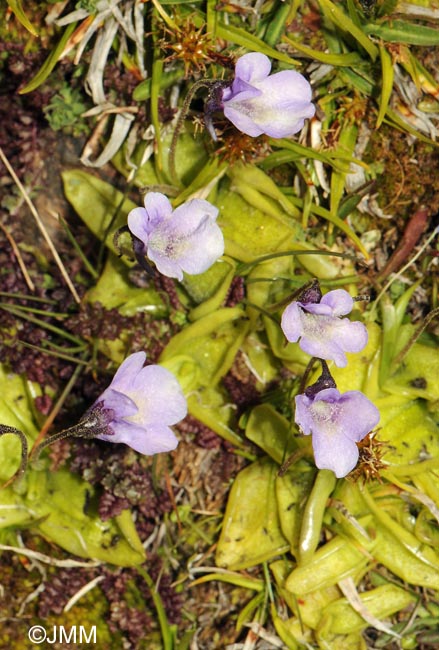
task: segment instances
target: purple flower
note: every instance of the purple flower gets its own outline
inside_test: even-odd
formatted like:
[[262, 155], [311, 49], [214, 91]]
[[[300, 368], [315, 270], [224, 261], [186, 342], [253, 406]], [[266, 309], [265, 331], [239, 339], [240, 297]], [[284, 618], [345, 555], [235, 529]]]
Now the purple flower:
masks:
[[295, 416], [295, 421], [305, 435], [311, 434], [316, 466], [321, 469], [328, 469], [333, 471], [338, 478], [345, 476], [354, 468], [358, 460], [359, 454], [356, 443], [361, 441], [379, 422], [380, 416], [378, 409], [359, 391], [349, 391], [342, 394], [335, 388], [328, 388], [318, 392], [315, 396], [299, 395], [295, 398], [296, 407]]
[[281, 327], [288, 341], [295, 342], [300, 339], [299, 344], [302, 350], [315, 357], [326, 360], [333, 360], [338, 367], [344, 367], [348, 364], [345, 352], [359, 352], [367, 345], [368, 335], [365, 325], [360, 322], [352, 322], [346, 318], [341, 319], [340, 316], [348, 314], [352, 310], [354, 302], [351, 296], [345, 290], [333, 290], [324, 295], [319, 302], [293, 302], [282, 312]]
[[143, 352], [137, 352], [129, 356], [118, 369], [109, 387], [105, 390], [85, 415], [80, 424], [84, 427], [93, 428], [98, 434], [93, 436], [105, 441], [126, 444], [142, 454], [149, 455], [174, 449], [179, 443], [169, 425], [175, 424], [187, 415], [187, 404], [179, 383], [171, 372], [158, 365], [143, 366], [147, 355]]
[[263, 133], [275, 138], [281, 138], [291, 136], [302, 129], [305, 118], [312, 118], [315, 112], [315, 108], [311, 101], [311, 87], [308, 81], [298, 72], [287, 70], [270, 75], [271, 63], [267, 56], [260, 53], [250, 53], [238, 58], [235, 69], [235, 78], [231, 86], [224, 88], [222, 94], [222, 106], [225, 116], [241, 131], [250, 136], [257, 136]]
[[218, 209], [205, 200], [193, 199], [173, 210], [168, 198], [162, 194], [153, 192], [146, 194], [143, 207], [132, 209], [128, 215], [128, 227], [132, 234], [143, 244], [142, 253], [154, 262], [159, 272], [164, 275], [182, 280], [184, 272], [194, 275], [203, 273], [224, 254], [224, 239], [220, 228], [216, 223]]

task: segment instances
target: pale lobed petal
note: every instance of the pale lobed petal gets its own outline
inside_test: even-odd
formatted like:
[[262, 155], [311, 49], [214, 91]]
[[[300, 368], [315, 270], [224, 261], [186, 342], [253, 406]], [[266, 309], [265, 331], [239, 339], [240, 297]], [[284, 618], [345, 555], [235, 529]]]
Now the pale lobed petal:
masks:
[[223, 111], [226, 118], [241, 132], [252, 137], [256, 137], [264, 133], [263, 129], [254, 121], [251, 108], [248, 108], [244, 105], [239, 105], [237, 102], [236, 109], [233, 104], [225, 105]]
[[121, 421], [116, 421], [112, 426], [115, 435], [105, 436], [98, 436], [98, 438], [109, 442], [126, 444], [136, 451], [145, 455], [152, 455], [158, 453], [170, 451], [176, 448], [178, 444], [178, 440], [170, 428], [165, 425], [159, 424], [150, 425], [147, 427], [143, 427], [137, 424]]
[[168, 219], [172, 214], [172, 206], [168, 198], [164, 194], [156, 192], [150, 192], [145, 195], [144, 201], [144, 205], [151, 223], [154, 227], [165, 219]]
[[173, 227], [175, 232], [183, 235], [195, 231], [198, 226], [208, 217], [213, 221], [216, 221], [219, 211], [217, 207], [207, 201], [200, 199], [193, 199], [176, 208], [173, 215]]
[[356, 442], [360, 441], [370, 432], [376, 427], [380, 419], [380, 414], [377, 408], [364, 394], [359, 391], [349, 391], [341, 395], [339, 402], [340, 407], [340, 413], [338, 421], [341, 430], [345, 436]]
[[[344, 367], [348, 364], [345, 352], [359, 352], [367, 345], [368, 336], [366, 327], [361, 322], [351, 322], [348, 318], [343, 319], [333, 316], [321, 315], [305, 312], [298, 306], [298, 314], [300, 318], [301, 330], [299, 345], [301, 349], [311, 355], [321, 359], [334, 361], [338, 367]], [[290, 339], [283, 325], [283, 330], [289, 341], [298, 339]]]
[[315, 113], [315, 108], [311, 101], [311, 87], [307, 80], [298, 72], [285, 70], [272, 75], [255, 86], [262, 91], [262, 95], [251, 100], [252, 108], [252, 116], [255, 122], [263, 129], [266, 134], [275, 138], [279, 138], [291, 136], [302, 129], [305, 119], [313, 117]]
[[236, 78], [233, 82], [232, 86], [225, 87], [222, 92], [222, 105], [226, 104], [230, 100], [238, 97], [240, 101], [245, 101], [258, 96], [262, 94], [262, 91], [259, 90], [254, 86], [241, 79]]
[[323, 332], [321, 339], [309, 338], [304, 334], [300, 340], [299, 346], [302, 350], [311, 356], [328, 361], [334, 361], [337, 367], [346, 367], [347, 363], [347, 358], [343, 350], [331, 336], [325, 337]]
[[154, 261], [159, 271], [164, 274], [182, 280], [184, 271], [193, 274], [198, 274], [205, 271], [224, 254], [224, 240], [222, 232], [216, 222], [218, 211], [216, 207], [204, 200], [193, 200], [176, 209], [172, 218], [159, 225], [152, 234], [150, 238], [147, 253], [149, 258]]
[[135, 402], [130, 397], [123, 393], [108, 387], [101, 395], [95, 403], [95, 404], [103, 403], [104, 409], [110, 409], [114, 412], [114, 416], [118, 418], [128, 417], [134, 415], [138, 412], [138, 408]]
[[295, 396], [295, 423], [299, 426], [301, 430], [304, 435], [309, 435], [312, 433], [313, 423], [313, 419], [311, 415], [310, 408], [312, 401], [309, 397], [303, 394]]
[[332, 308], [328, 305], [320, 303], [305, 303], [299, 302], [298, 304], [306, 311], [311, 314], [320, 315], [324, 315], [333, 317], [334, 316]]
[[224, 253], [224, 240], [222, 232], [218, 225], [214, 222], [206, 219], [198, 228], [191, 238], [191, 249], [182, 250], [178, 258], [178, 261], [183, 271], [189, 274], [196, 275], [204, 272], [212, 266]]
[[380, 418], [379, 411], [366, 396], [359, 391], [349, 391], [341, 395], [338, 390], [333, 388], [329, 388], [321, 391], [312, 399], [304, 395], [298, 395], [295, 399], [296, 408], [295, 413], [295, 421], [305, 435], [312, 434], [312, 441], [316, 465], [321, 469], [332, 469], [338, 478], [344, 476], [354, 468], [358, 458], [358, 450], [355, 443], [361, 441], [378, 423]]
[[171, 372], [159, 365], [151, 365], [143, 368], [134, 380], [130, 396], [138, 406], [141, 419], [144, 423], [159, 422], [169, 425], [177, 423], [187, 415], [187, 403], [179, 383]]
[[249, 53], [242, 56], [237, 60], [235, 67], [235, 79], [241, 79], [250, 84], [263, 80], [270, 74], [271, 68], [271, 61], [266, 55], [256, 52], [252, 53]]
[[178, 262], [171, 258], [166, 253], [166, 247], [164, 253], [152, 247], [148, 247], [147, 254], [148, 258], [154, 263], [158, 271], [163, 275], [170, 278], [174, 278], [179, 281], [183, 281], [183, 272]]
[[146, 247], [151, 229], [148, 218], [147, 212], [145, 208], [137, 207], [130, 211], [127, 217], [127, 222], [130, 232], [143, 242]]
[[354, 303], [353, 299], [347, 291], [340, 289], [330, 291], [323, 296], [320, 302], [320, 304], [328, 305], [331, 309], [334, 316], [340, 316], [349, 314], [352, 311]]
[[366, 326], [362, 323], [358, 321], [353, 322], [346, 318], [340, 320], [339, 333], [340, 340], [339, 341], [340, 345], [344, 351], [354, 353], [362, 351], [368, 343], [368, 332]]
[[359, 453], [358, 449], [355, 443], [345, 437], [341, 434], [327, 438], [324, 434], [316, 433], [312, 439], [315, 462], [316, 466], [320, 469], [328, 469], [333, 471], [338, 479], [345, 476], [353, 470], [358, 461]]
[[288, 341], [293, 342], [297, 342], [303, 332], [303, 327], [301, 315], [301, 310], [297, 302], [291, 302], [285, 309], [282, 315], [281, 322], [281, 327]]
[[103, 404], [104, 409], [95, 411], [103, 420], [104, 427], [100, 428], [111, 432], [95, 436], [101, 439], [115, 443], [123, 442], [141, 453], [152, 454], [173, 449], [177, 446], [178, 442], [169, 426], [178, 422], [187, 415], [187, 404], [179, 382], [169, 370], [157, 365], [143, 366], [146, 356], [143, 351], [131, 355], [124, 361], [115, 375], [111, 384], [99, 397], [94, 406]]
[[128, 356], [122, 363], [116, 372], [109, 387], [122, 393], [127, 391], [132, 385], [133, 379], [142, 369], [146, 360], [146, 353], [142, 351], [139, 351]]
[[127, 218], [128, 227], [131, 232], [146, 245], [147, 245], [151, 232], [163, 221], [169, 218], [172, 213], [172, 207], [167, 197], [161, 193], [151, 192], [145, 196], [144, 203], [145, 208], [136, 208], [130, 211]]
[[315, 108], [311, 101], [311, 87], [309, 83], [300, 73], [293, 71], [281, 71], [269, 76], [271, 65], [270, 60], [266, 56], [259, 53], [250, 53], [240, 58], [236, 64], [235, 79], [231, 87], [224, 89], [222, 98], [224, 114], [237, 128], [248, 135], [255, 137], [263, 133], [276, 138], [289, 137], [303, 128], [304, 120], [313, 116], [315, 112]]

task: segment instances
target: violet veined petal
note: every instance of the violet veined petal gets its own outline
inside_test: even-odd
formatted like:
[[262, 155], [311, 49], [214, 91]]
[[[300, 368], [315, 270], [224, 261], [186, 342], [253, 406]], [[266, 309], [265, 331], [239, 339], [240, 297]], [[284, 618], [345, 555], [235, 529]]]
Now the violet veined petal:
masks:
[[161, 422], [169, 425], [177, 423], [185, 417], [187, 413], [187, 404], [179, 383], [173, 374], [164, 367], [155, 365], [145, 366], [134, 379], [131, 391], [131, 395], [138, 407], [143, 420], [149, 422]]
[[252, 113], [252, 108], [245, 105], [237, 105], [235, 108], [233, 104], [224, 105], [223, 111], [226, 118], [241, 132], [252, 137], [256, 137], [264, 133], [263, 129], [254, 121]]
[[268, 135], [277, 138], [289, 137], [302, 129], [305, 119], [313, 117], [315, 113], [315, 108], [311, 101], [311, 89], [309, 83], [299, 72], [285, 70], [277, 73], [257, 84], [257, 88], [262, 91], [262, 95], [250, 100], [247, 105], [251, 110], [250, 114], [255, 123]]
[[353, 299], [347, 291], [340, 289], [330, 291], [322, 297], [320, 304], [328, 305], [332, 310], [333, 316], [340, 316], [349, 314], [352, 311], [354, 303]]
[[258, 52], [253, 52], [241, 56], [237, 61], [235, 67], [235, 79], [241, 79], [249, 84], [261, 81], [269, 76], [272, 67], [270, 59], [265, 55]]
[[351, 321], [346, 318], [340, 320], [339, 323], [338, 330], [340, 338], [340, 346], [344, 351], [352, 353], [361, 352], [366, 347], [368, 340], [368, 332], [366, 326], [362, 323], [358, 321]]
[[183, 281], [183, 272], [178, 262], [169, 257], [166, 252], [162, 252], [149, 246], [147, 250], [148, 257], [155, 265], [158, 271], [164, 276], [177, 279], [179, 281]]
[[[313, 116], [315, 112], [315, 108], [311, 101], [311, 87], [308, 81], [298, 72], [286, 70], [269, 75], [271, 68], [270, 60], [266, 56], [259, 53], [250, 53], [237, 60], [235, 71], [235, 79], [231, 85], [223, 90], [222, 97], [222, 102], [224, 114], [237, 128], [248, 135], [255, 137], [264, 133], [275, 138], [288, 137], [299, 131], [304, 126], [304, 120]], [[260, 91], [256, 96], [254, 90]], [[250, 86], [254, 89], [252, 93]]]
[[146, 360], [146, 352], [140, 351], [132, 354], [124, 360], [116, 372], [109, 387], [120, 392], [124, 392], [131, 387], [133, 379], [143, 368]]
[[173, 212], [170, 202], [165, 196], [158, 193], [150, 193], [145, 198], [145, 209], [137, 208], [128, 214], [128, 225], [131, 232], [142, 241], [145, 247], [144, 253], [156, 266], [159, 272], [166, 276], [183, 280], [183, 271], [193, 274], [199, 274], [205, 271], [221, 257], [224, 252], [224, 240], [221, 229], [216, 223], [218, 209], [206, 200], [196, 199], [184, 203]]
[[341, 478], [345, 476], [353, 470], [358, 461], [359, 456], [359, 452], [356, 444], [349, 439], [345, 438], [342, 434], [336, 435], [330, 438], [321, 433], [316, 433], [312, 439], [315, 462], [316, 466], [320, 469], [328, 469], [333, 471], [337, 478]]
[[302, 395], [296, 396], [295, 422], [307, 436], [311, 433], [316, 465], [321, 469], [332, 469], [338, 478], [344, 476], [353, 469], [358, 459], [358, 450], [355, 443], [361, 441], [378, 423], [380, 418], [379, 411], [361, 391], [351, 391], [341, 394], [334, 388], [328, 388], [320, 391], [313, 397]]
[[144, 205], [148, 215], [151, 225], [155, 226], [172, 215], [172, 205], [167, 197], [161, 193], [155, 192], [150, 192], [145, 195], [144, 201]]
[[[93, 436], [114, 443], [123, 442], [137, 451], [148, 455], [174, 449], [179, 442], [168, 425], [175, 424], [186, 416], [187, 412], [186, 400], [178, 381], [171, 372], [160, 366], [154, 365], [143, 367], [145, 352], [138, 352], [127, 358], [116, 373], [110, 385], [100, 396], [84, 417], [83, 422], [84, 428], [98, 432]], [[89, 435], [83, 437], [93, 437]]]
[[103, 391], [103, 392], [96, 402], [103, 402], [103, 404], [105, 409], [111, 409], [116, 414], [118, 418], [133, 416], [139, 411], [138, 407], [133, 399], [125, 394], [109, 387]]
[[144, 246], [146, 246], [148, 241], [151, 230], [147, 212], [145, 208], [137, 207], [130, 211], [127, 217], [127, 222], [130, 232], [143, 242]]
[[285, 309], [282, 315], [281, 322], [281, 327], [288, 341], [293, 342], [297, 342], [303, 332], [302, 317], [301, 319], [302, 312], [297, 302], [291, 302]]
[[340, 430], [348, 437], [356, 442], [361, 441], [367, 433], [371, 432], [377, 425], [380, 419], [380, 415], [376, 406], [360, 391], [349, 391], [341, 395], [339, 402], [341, 406], [339, 421]]
[[144, 427], [129, 422], [119, 421], [115, 421], [112, 425], [113, 435], [105, 436], [98, 436], [99, 439], [109, 442], [120, 443], [126, 444], [136, 451], [145, 455], [152, 455], [158, 453], [171, 451], [176, 448], [178, 444], [178, 440], [170, 428], [165, 425], [160, 424], [156, 424]]

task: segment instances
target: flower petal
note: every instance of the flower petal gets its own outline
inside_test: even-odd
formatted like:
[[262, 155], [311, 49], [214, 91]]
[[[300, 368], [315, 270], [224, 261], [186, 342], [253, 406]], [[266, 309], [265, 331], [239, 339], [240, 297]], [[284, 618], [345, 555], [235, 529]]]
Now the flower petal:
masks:
[[112, 428], [115, 435], [107, 436], [103, 435], [97, 437], [108, 442], [121, 443], [126, 444], [136, 451], [146, 455], [151, 455], [175, 449], [178, 444], [178, 440], [170, 428], [161, 424], [157, 424], [145, 427], [121, 420], [113, 423]]
[[130, 389], [134, 377], [140, 372], [144, 365], [146, 358], [146, 353], [142, 351], [135, 353], [128, 356], [122, 363], [115, 374], [109, 387], [108, 387], [123, 393]]
[[366, 346], [368, 338], [367, 329], [361, 322], [351, 322], [348, 318], [342, 319], [331, 316], [311, 314], [300, 310], [302, 329], [299, 345], [302, 350], [315, 357], [326, 360], [332, 360], [339, 367], [344, 367], [348, 364], [345, 352], [359, 352]]
[[300, 394], [295, 397], [295, 423], [299, 426], [301, 430], [304, 435], [308, 435], [312, 433], [313, 425], [313, 418], [310, 409], [311, 404], [312, 406], [312, 400], [304, 394]]
[[215, 223], [218, 213], [218, 209], [207, 201], [201, 200], [192, 200], [176, 209], [172, 218], [162, 223], [155, 229], [150, 238], [147, 252], [150, 259], [155, 262], [159, 271], [171, 277], [183, 278], [182, 270], [192, 274], [198, 274], [207, 270], [224, 253], [224, 240], [221, 229]]
[[168, 256], [166, 252], [162, 252], [152, 247], [148, 247], [147, 252], [148, 257], [155, 265], [158, 271], [163, 275], [170, 278], [174, 278], [179, 281], [183, 281], [183, 272], [179, 264]]
[[337, 478], [344, 477], [354, 468], [358, 461], [359, 453], [358, 449], [355, 443], [346, 438], [342, 434], [328, 437], [321, 433], [315, 433], [312, 438], [312, 442], [316, 466], [320, 469], [328, 469], [333, 471]]
[[170, 425], [178, 422], [187, 415], [187, 403], [179, 383], [173, 374], [168, 370], [158, 365], [151, 365], [143, 368], [133, 382], [130, 392], [130, 396], [135, 402], [139, 410], [139, 417], [135, 419], [145, 423], [158, 422]]
[[339, 402], [340, 410], [338, 421], [341, 430], [346, 437], [356, 442], [360, 441], [371, 431], [376, 427], [380, 419], [380, 415], [379, 411], [376, 407], [364, 394], [359, 391], [349, 391], [341, 395]]
[[123, 393], [108, 387], [101, 395], [95, 403], [94, 406], [102, 401], [105, 409], [111, 409], [117, 418], [133, 416], [139, 411], [135, 401]]
[[287, 306], [282, 315], [281, 322], [281, 327], [288, 341], [293, 342], [297, 342], [303, 332], [303, 325], [301, 316], [302, 312], [297, 302], [292, 302]]
[[154, 227], [165, 219], [168, 219], [172, 214], [172, 206], [168, 198], [164, 194], [156, 192], [150, 192], [145, 195], [144, 202], [145, 208], [148, 214], [149, 220]]
[[148, 241], [149, 235], [151, 230], [148, 218], [148, 214], [145, 208], [137, 207], [130, 211], [127, 218], [128, 227], [131, 233], [139, 239], [146, 245]]
[[358, 321], [353, 322], [346, 318], [340, 320], [339, 330], [340, 342], [341, 347], [347, 352], [356, 353], [362, 351], [368, 343], [368, 332], [366, 326], [362, 323]]
[[249, 135], [257, 129], [261, 132], [276, 138], [288, 137], [299, 131], [303, 126], [305, 118], [311, 118], [315, 112], [315, 108], [311, 101], [311, 88], [308, 82], [299, 72], [285, 70], [277, 73], [255, 84], [256, 88], [262, 91], [261, 95], [248, 99], [241, 98], [239, 94], [224, 104], [224, 114], [238, 128]]
[[237, 60], [235, 67], [235, 79], [241, 79], [250, 84], [261, 81], [270, 75], [271, 68], [271, 61], [266, 55], [256, 52], [252, 53], [249, 53], [242, 56]]
[[241, 105], [237, 102], [234, 104], [225, 104], [223, 111], [226, 118], [241, 132], [252, 137], [256, 137], [264, 133], [264, 131], [254, 120], [251, 106], [249, 107], [243, 104]]
[[296, 396], [295, 421], [306, 436], [311, 432], [316, 465], [321, 469], [332, 469], [338, 478], [344, 476], [352, 470], [358, 459], [358, 450], [355, 443], [360, 441], [378, 424], [380, 416], [378, 410], [361, 391], [349, 391], [341, 395], [338, 390], [333, 388], [320, 390], [312, 399], [305, 395]]
[[331, 309], [334, 316], [339, 316], [349, 314], [352, 310], [354, 303], [353, 299], [347, 291], [340, 289], [330, 291], [322, 297], [320, 304], [328, 305]]

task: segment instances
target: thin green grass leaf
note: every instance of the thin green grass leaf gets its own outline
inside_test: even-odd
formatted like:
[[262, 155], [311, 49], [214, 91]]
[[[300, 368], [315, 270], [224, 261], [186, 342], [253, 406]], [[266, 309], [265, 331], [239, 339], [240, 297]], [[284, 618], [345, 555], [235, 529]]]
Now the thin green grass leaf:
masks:
[[292, 7], [292, 3], [291, 0], [286, 0], [278, 6], [272, 20], [268, 25], [265, 35], [265, 43], [271, 47], [275, 47], [279, 41], [285, 28], [286, 23], [289, 18]]
[[18, 317], [28, 321], [37, 325], [42, 328], [55, 333], [61, 337], [71, 341], [77, 345], [81, 345], [84, 343], [79, 339], [65, 331], [47, 322], [27, 314], [21, 310], [8, 304], [1, 304], [0, 308]]
[[155, 53], [151, 77], [151, 98], [150, 102], [151, 112], [151, 121], [154, 128], [155, 134], [156, 154], [154, 158], [156, 164], [156, 171], [160, 180], [163, 168], [163, 151], [159, 113], [159, 103], [161, 76], [163, 71], [164, 62], [157, 49]]
[[163, 641], [163, 650], [173, 650], [175, 635], [172, 629], [167, 618], [163, 602], [150, 575], [142, 567], [138, 566], [137, 571], [145, 581], [149, 589], [156, 609]]
[[236, 630], [239, 632], [243, 627], [251, 618], [256, 609], [261, 605], [265, 597], [265, 593], [262, 591], [252, 598], [241, 610], [238, 616], [236, 624]]
[[359, 27], [336, 5], [329, 0], [317, 0], [323, 12], [329, 20], [335, 24], [338, 28], [352, 36], [367, 52], [374, 62], [380, 52], [377, 47]]
[[[310, 147], [307, 147], [286, 139], [271, 139], [270, 137], [269, 142], [270, 146], [283, 149], [294, 152], [301, 158], [318, 160], [331, 166], [341, 171], [346, 171], [346, 165], [338, 161], [343, 159], [346, 156], [341, 156], [334, 152], [330, 154], [315, 150]], [[365, 166], [363, 162], [352, 159], [352, 162]], [[339, 158], [336, 160], [333, 158]]]
[[[330, 210], [331, 214], [336, 215], [338, 211], [340, 202], [345, 188], [346, 177], [350, 170], [344, 171], [333, 170], [331, 177], [330, 206]], [[340, 136], [337, 149], [350, 159], [352, 159], [356, 143], [358, 131], [358, 126], [354, 123], [342, 124]]]
[[230, 25], [218, 24], [216, 28], [216, 37], [227, 40], [238, 45], [240, 45], [246, 48], [250, 51], [257, 51], [268, 56], [269, 57], [283, 62], [293, 66], [300, 65], [300, 61], [294, 59], [282, 52], [280, 52], [266, 44], [265, 42], [247, 31], [241, 28]]
[[19, 94], [25, 94], [31, 92], [40, 86], [49, 76], [61, 56], [66, 44], [76, 28], [76, 21], [67, 26], [60, 40], [35, 76], [23, 88], [19, 90]]
[[[324, 208], [313, 203], [310, 208], [312, 213], [323, 218], [336, 226], [345, 233], [352, 242], [367, 259], [369, 259], [370, 255], [359, 238], [349, 225], [341, 219]], [[297, 197], [291, 196], [290, 198], [291, 202], [302, 209], [303, 209], [304, 200]]]
[[389, 22], [381, 24], [370, 24], [363, 27], [365, 33], [372, 36], [376, 37], [388, 42], [397, 43], [402, 43], [421, 46], [435, 46], [439, 45], [439, 29], [418, 24], [406, 22], [401, 20], [393, 20]]
[[253, 590], [259, 592], [264, 589], [264, 585], [262, 581], [254, 578], [250, 578], [235, 572], [214, 572], [196, 579], [190, 584], [193, 586], [216, 580], [214, 581], [221, 581], [235, 586]]
[[24, 11], [21, 0], [7, 0], [8, 5], [20, 23], [34, 36], [38, 36], [38, 32], [37, 30], [30, 21]]
[[320, 62], [335, 66], [351, 66], [359, 63], [362, 59], [359, 53], [355, 52], [347, 53], [328, 53], [313, 49], [295, 40], [288, 36], [283, 36], [282, 41], [290, 45], [302, 53]]
[[380, 57], [382, 72], [382, 85], [379, 103], [379, 110], [376, 123], [376, 128], [379, 128], [385, 118], [393, 88], [394, 72], [392, 58], [386, 48], [381, 44], [379, 44]]

